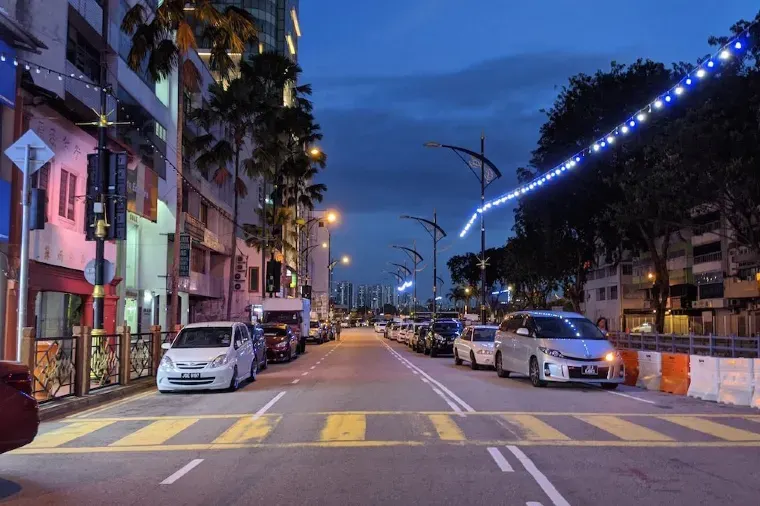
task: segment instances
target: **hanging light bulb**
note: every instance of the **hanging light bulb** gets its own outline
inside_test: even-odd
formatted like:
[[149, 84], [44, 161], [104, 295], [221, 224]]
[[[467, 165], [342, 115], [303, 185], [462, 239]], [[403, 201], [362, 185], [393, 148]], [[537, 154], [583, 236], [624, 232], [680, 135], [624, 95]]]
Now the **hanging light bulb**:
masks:
[[614, 137], [610, 136], [608, 136], [607, 139], [606, 138], [608, 144], [612, 144], [614, 141]]
[[692, 84], [692, 80], [691, 78], [687, 78], [685, 82], [687, 85], [691, 85]]
[[677, 87], [676, 87], [674, 91], [675, 91], [676, 95], [680, 95], [682, 94], [684, 90], [683, 87], [679, 86]]
[[663, 105], [663, 104], [662, 100], [658, 100], [654, 102], [655, 108], [660, 109]]
[[627, 134], [629, 131], [629, 127], [627, 126], [623, 126], [621, 129], [621, 130], [623, 134]]
[[639, 113], [637, 116], [637, 120], [640, 122], [644, 122], [646, 118], [646, 115], [643, 113]]
[[3, 54], [0, 54], [0, 61], [4, 62], [6, 61], [6, 57], [5, 53], [1, 53]]
[[735, 48], [737, 49], [741, 49], [742, 47], [742, 46], [741, 42], [737, 41], [734, 45]]
[[719, 57], [724, 60], [729, 59], [731, 55], [730, 51], [726, 49], [725, 49], [720, 53]]
[[714, 63], [711, 59], [710, 61], [708, 61], [707, 65], [709, 68], [713, 68], [715, 64]]
[[704, 78], [706, 75], [706, 71], [703, 69], [699, 69], [696, 74], [698, 78]]

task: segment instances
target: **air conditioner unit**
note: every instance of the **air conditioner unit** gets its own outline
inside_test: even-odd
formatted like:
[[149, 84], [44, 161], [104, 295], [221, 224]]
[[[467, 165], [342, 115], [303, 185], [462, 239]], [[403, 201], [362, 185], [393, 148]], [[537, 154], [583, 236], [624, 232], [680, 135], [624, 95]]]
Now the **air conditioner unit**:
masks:
[[234, 289], [240, 291], [238, 290], [242, 290], [243, 286], [241, 283], [235, 283], [234, 285]]
[[235, 273], [234, 278], [237, 281], [241, 281], [243, 278], [242, 274], [240, 273]]
[[236, 260], [239, 263], [241, 263], [245, 261], [245, 257], [242, 255], [237, 255]]
[[245, 272], [246, 268], [246, 265], [242, 264], [236, 264], [236, 270], [241, 272]]

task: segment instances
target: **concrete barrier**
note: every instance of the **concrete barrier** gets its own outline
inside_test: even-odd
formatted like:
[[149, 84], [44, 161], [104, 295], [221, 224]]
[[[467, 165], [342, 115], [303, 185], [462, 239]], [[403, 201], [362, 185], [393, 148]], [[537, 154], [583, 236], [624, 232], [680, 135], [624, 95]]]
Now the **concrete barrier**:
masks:
[[757, 359], [754, 359], [754, 365], [753, 363], [754, 371], [754, 382], [753, 387], [754, 391], [751, 403], [751, 407], [760, 408], [760, 358]]
[[729, 404], [745, 406], [750, 406], [753, 396], [753, 390], [754, 378], [753, 365], [754, 359], [740, 358], [721, 358], [719, 366], [720, 370], [720, 382], [718, 402]]
[[716, 357], [712, 357], [693, 355], [689, 355], [690, 383], [687, 395], [693, 397], [708, 401], [717, 401], [719, 396], [720, 376], [720, 359]]
[[689, 356], [684, 354], [668, 353], [661, 353], [661, 378], [660, 391], [678, 395], [686, 395], [689, 388]]
[[662, 361], [660, 352], [644, 351], [638, 351], [639, 374], [637, 379], [636, 386], [650, 390], [654, 390], [659, 391], [661, 382], [662, 372]]
[[639, 373], [638, 352], [634, 350], [621, 350], [620, 352], [623, 359], [625, 370], [625, 377], [624, 384], [630, 386], [636, 386]]

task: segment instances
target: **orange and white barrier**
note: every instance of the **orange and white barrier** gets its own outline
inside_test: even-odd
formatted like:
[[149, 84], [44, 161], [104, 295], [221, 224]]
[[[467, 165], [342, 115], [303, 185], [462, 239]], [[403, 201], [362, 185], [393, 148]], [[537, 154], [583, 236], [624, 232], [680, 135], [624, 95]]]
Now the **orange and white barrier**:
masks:
[[754, 375], [754, 359], [740, 358], [720, 358], [720, 382], [718, 402], [744, 406], [750, 406], [753, 398], [753, 393], [755, 380]]
[[625, 379], [624, 384], [630, 386], [636, 386], [639, 373], [638, 352], [634, 350], [621, 350], [620, 353], [623, 359], [625, 370]]
[[716, 357], [689, 355], [690, 383], [687, 394], [688, 396], [714, 402], [718, 400], [720, 383], [720, 359]]
[[751, 407], [760, 408], [760, 358], [753, 360], [754, 374], [754, 383], [753, 385], [754, 391], [751, 403]]
[[659, 391], [660, 389], [662, 374], [662, 358], [660, 352], [644, 351], [638, 351], [639, 374], [637, 379], [636, 386], [650, 390], [654, 390]]
[[660, 387], [660, 391], [677, 395], [686, 395], [689, 388], [689, 356], [684, 354], [670, 353], [661, 353], [661, 372], [662, 374]]

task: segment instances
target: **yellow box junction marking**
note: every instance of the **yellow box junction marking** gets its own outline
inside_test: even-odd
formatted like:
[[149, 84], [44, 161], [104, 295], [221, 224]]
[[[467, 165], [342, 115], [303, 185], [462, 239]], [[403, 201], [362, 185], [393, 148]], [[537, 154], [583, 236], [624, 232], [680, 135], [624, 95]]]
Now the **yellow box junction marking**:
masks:
[[587, 423], [614, 435], [622, 440], [631, 441], [672, 441], [671, 437], [615, 416], [601, 416], [578, 416], [577, 418]]
[[187, 419], [164, 420], [156, 421], [126, 436], [111, 444], [110, 446], [132, 446], [155, 445], [161, 445], [170, 439], [197, 422], [197, 418], [185, 418]]
[[37, 436], [33, 442], [26, 447], [37, 448], [55, 448], [110, 425], [115, 422], [107, 421], [79, 421], [71, 423], [67, 423], [63, 426], [54, 430]]
[[365, 415], [357, 414], [333, 414], [328, 416], [324, 427], [321, 432], [320, 441], [361, 441], [365, 440], [366, 432], [366, 419]]
[[213, 441], [214, 444], [226, 444], [247, 443], [252, 441], [261, 442], [272, 432], [277, 424], [280, 420], [282, 416], [263, 416], [258, 418], [250, 417], [243, 418], [234, 423], [231, 427]]
[[659, 417], [672, 423], [722, 439], [729, 441], [760, 441], [760, 434], [745, 430], [736, 428], [694, 416], [681, 417], [669, 416], [661, 416]]
[[526, 439], [535, 441], [552, 440], [569, 440], [569, 437], [533, 415], [524, 415], [518, 414], [516, 415], [503, 415], [502, 419], [506, 421], [510, 426], [514, 427], [519, 437], [521, 436]]
[[456, 423], [452, 419], [450, 415], [446, 414], [432, 414], [428, 416], [434, 427], [440, 439], [446, 441], [462, 441], [466, 439], [462, 431]]

